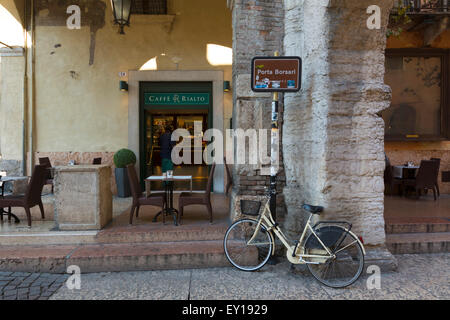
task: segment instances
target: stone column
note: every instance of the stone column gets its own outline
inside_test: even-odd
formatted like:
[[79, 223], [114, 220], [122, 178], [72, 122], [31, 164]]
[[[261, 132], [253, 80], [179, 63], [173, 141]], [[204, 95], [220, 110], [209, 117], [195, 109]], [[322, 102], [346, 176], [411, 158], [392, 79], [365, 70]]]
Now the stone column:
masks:
[[[252, 1], [242, 0], [229, 1], [230, 8], [233, 12], [233, 91], [233, 129], [270, 129], [271, 119], [271, 93], [255, 93], [251, 91], [250, 86], [251, 59], [255, 56], [273, 56], [275, 51], [283, 52], [284, 17], [283, 0], [256, 0]], [[270, 176], [262, 174], [260, 165], [236, 164], [233, 167], [233, 187], [231, 199], [232, 203], [236, 203], [236, 196], [259, 196], [265, 194], [265, 189], [269, 184]], [[279, 211], [278, 217], [283, 216], [284, 204], [282, 197], [278, 197]], [[281, 162], [281, 167], [278, 176], [278, 184], [283, 185], [285, 180]], [[280, 109], [280, 118], [282, 118], [282, 103]], [[236, 149], [235, 151], [234, 160], [236, 160]]]
[[[283, 151], [287, 183], [284, 193], [288, 212], [285, 225], [291, 236], [297, 235], [306, 216], [300, 207], [303, 202], [325, 206], [325, 212], [320, 218], [326, 220], [345, 220], [353, 223], [353, 231], [364, 238], [367, 248], [373, 248], [368, 259], [376, 260], [387, 268], [395, 268], [395, 260], [385, 248], [383, 176], [384, 166], [384, 122], [377, 114], [390, 105], [390, 88], [384, 84], [384, 53], [389, 10], [393, 4], [393, 0], [382, 0], [374, 2], [370, 0], [287, 0], [285, 4], [285, 54], [302, 56], [303, 62], [303, 89], [298, 93], [285, 95]], [[381, 30], [369, 30], [365, 24], [370, 15], [365, 10], [374, 3], [381, 8]]]

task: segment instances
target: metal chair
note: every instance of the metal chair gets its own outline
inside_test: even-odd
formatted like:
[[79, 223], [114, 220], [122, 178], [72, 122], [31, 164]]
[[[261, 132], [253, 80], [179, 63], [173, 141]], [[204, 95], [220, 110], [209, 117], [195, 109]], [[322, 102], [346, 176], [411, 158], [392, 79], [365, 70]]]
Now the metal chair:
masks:
[[201, 193], [196, 193], [182, 192], [179, 198], [178, 223], [180, 224], [184, 206], [197, 204], [206, 205], [208, 213], [210, 217], [210, 223], [214, 222], [213, 221], [212, 212], [212, 208], [210, 199], [210, 195], [215, 168], [215, 163], [213, 163], [211, 167], [210, 173], [208, 179], [207, 186], [205, 192]]
[[414, 188], [418, 199], [419, 198], [422, 190], [431, 189], [433, 190], [434, 200], [436, 200], [436, 188], [435, 184], [437, 180], [438, 168], [437, 162], [432, 160], [422, 160], [415, 179], [403, 179], [403, 186], [407, 187], [408, 186]]
[[50, 184], [51, 186], [51, 193], [54, 193], [54, 189], [53, 178], [51, 172], [51, 170], [52, 166], [49, 158], [47, 157], [41, 157], [43, 158], [39, 158], [39, 164], [44, 166], [46, 170], [45, 185]]
[[439, 174], [440, 166], [441, 159], [439, 158], [432, 158], [429, 160], [436, 161], [437, 163], [437, 167], [438, 175], [436, 176], [436, 180], [435, 184], [438, 196], [440, 196], [440, 192], [439, 188], [438, 179]]
[[31, 214], [30, 209], [35, 206], [38, 205], [40, 209], [42, 219], [46, 218], [45, 217], [44, 210], [42, 202], [41, 197], [42, 190], [45, 182], [46, 172], [46, 167], [42, 165], [36, 165], [33, 172], [31, 179], [27, 187], [25, 195], [15, 195], [5, 196], [0, 199], [0, 208], [20, 207], [24, 208], [26, 213], [28, 222], [28, 226], [31, 227]]
[[[133, 199], [132, 206], [130, 213], [129, 223], [132, 224], [134, 212], [136, 209], [136, 217], [138, 217], [139, 211], [140, 206], [149, 205], [160, 207], [163, 211], [166, 203], [166, 198], [165, 193], [153, 193], [148, 197], [145, 196], [142, 191], [140, 186], [135, 167], [133, 164], [127, 166], [127, 171], [130, 184], [131, 191]], [[163, 213], [163, 220], [165, 216]]]
[[229, 167], [226, 161], [226, 157], [224, 157], [224, 165], [226, 170], [227, 176], [227, 184], [225, 190], [226, 190], [226, 194], [228, 197], [229, 191], [233, 183], [233, 180], [231, 172]]
[[393, 195], [394, 193], [394, 187], [398, 185], [400, 189], [400, 193], [401, 195], [403, 190], [402, 187], [402, 179], [393, 177], [393, 166], [391, 166], [390, 162], [387, 156], [385, 154], [385, 166], [384, 177], [385, 189], [388, 189], [389, 186], [389, 190], [388, 194]]

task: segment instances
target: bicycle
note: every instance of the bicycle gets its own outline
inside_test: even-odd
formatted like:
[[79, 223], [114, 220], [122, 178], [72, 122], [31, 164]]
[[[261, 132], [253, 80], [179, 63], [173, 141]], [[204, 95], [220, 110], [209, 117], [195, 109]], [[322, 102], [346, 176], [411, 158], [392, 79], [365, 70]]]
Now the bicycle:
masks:
[[[361, 275], [364, 265], [365, 250], [362, 241], [351, 230], [352, 224], [342, 221], [320, 221], [312, 226], [311, 222], [313, 215], [323, 212], [323, 207], [305, 204], [301, 207], [310, 214], [299, 240], [292, 245], [273, 218], [269, 207], [270, 197], [269, 195], [262, 211], [260, 209], [262, 201], [241, 200], [241, 210], [245, 215], [258, 216], [258, 219], [244, 218], [236, 221], [227, 229], [224, 239], [224, 250], [227, 258], [234, 267], [244, 271], [256, 271], [264, 266], [275, 251], [275, 235], [286, 248], [287, 259], [293, 264], [306, 264], [308, 269], [315, 279], [327, 286], [335, 288], [342, 288], [350, 285], [356, 281]], [[245, 201], [254, 203], [244, 210]]]

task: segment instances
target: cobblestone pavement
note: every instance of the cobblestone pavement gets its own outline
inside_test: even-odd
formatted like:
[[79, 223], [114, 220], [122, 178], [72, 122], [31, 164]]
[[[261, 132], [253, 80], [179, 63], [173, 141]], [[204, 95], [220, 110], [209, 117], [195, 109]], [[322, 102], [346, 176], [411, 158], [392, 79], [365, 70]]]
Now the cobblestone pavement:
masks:
[[0, 272], [0, 300], [46, 300], [58, 290], [67, 279], [68, 275], [39, 273], [15, 272]]
[[153, 300], [170, 299], [191, 299], [195, 300], [210, 299], [229, 299], [233, 300], [242, 299], [265, 299], [270, 300], [297, 299], [388, 299], [392, 300], [417, 299], [450, 299], [450, 252], [442, 254], [396, 255], [399, 265], [398, 272], [381, 273], [381, 289], [368, 290], [367, 281], [369, 274], [365, 273], [356, 283], [349, 287], [342, 289], [333, 289], [322, 286], [302, 267], [291, 271], [289, 263], [282, 263], [272, 266], [265, 266], [261, 271], [250, 273], [244, 272], [231, 268], [222, 268], [158, 271], [81, 274], [81, 290], [69, 290], [66, 286], [62, 286], [50, 299], [149, 299]]

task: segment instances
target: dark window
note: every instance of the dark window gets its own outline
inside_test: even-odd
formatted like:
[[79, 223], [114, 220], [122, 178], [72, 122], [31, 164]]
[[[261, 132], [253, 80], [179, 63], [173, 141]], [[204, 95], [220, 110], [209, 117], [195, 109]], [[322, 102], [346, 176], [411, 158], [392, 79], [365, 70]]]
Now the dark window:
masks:
[[145, 14], [154, 15], [163, 14], [167, 14], [167, 0], [134, 0], [132, 3], [131, 13], [134, 14]]
[[392, 88], [392, 99], [391, 106], [382, 112], [382, 116], [385, 122], [385, 138], [392, 141], [419, 140], [439, 140], [448, 139], [450, 135], [449, 128], [450, 121], [449, 116], [449, 50], [441, 49], [386, 49], [385, 82]]

